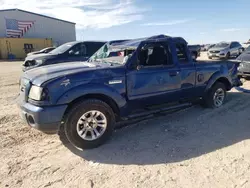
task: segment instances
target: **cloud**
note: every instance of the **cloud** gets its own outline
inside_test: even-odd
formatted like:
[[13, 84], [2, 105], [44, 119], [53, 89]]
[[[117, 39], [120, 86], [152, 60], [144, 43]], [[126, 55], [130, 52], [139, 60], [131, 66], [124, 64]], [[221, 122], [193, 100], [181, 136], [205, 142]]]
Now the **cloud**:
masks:
[[145, 26], [168, 26], [182, 24], [187, 23], [193, 21], [193, 19], [184, 19], [180, 20], [174, 20], [166, 22], [159, 22], [145, 23], [141, 25]]
[[111, 27], [125, 24], [143, 19], [142, 13], [147, 10], [136, 6], [134, 0], [4, 0], [1, 4], [1, 9], [13, 8], [17, 8], [50, 16], [69, 21], [76, 23], [77, 28], [81, 29], [90, 28], [94, 28], [98, 29], [103, 28], [107, 28]]
[[243, 28], [227, 28], [225, 29], [221, 29], [218, 31], [227, 32], [234, 32], [243, 30]]

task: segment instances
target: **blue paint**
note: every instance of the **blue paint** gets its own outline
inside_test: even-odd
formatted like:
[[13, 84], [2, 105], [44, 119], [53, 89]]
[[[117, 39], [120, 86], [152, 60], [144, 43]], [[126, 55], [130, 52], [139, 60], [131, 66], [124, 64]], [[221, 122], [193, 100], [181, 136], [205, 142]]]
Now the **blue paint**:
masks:
[[[147, 106], [179, 101], [183, 99], [192, 99], [204, 96], [205, 92], [210, 89], [215, 82], [219, 79], [225, 79], [228, 83], [228, 90], [239, 84], [237, 73], [237, 69], [238, 63], [229, 62], [193, 62], [190, 52], [184, 39], [180, 38], [174, 38], [160, 35], [145, 39], [139, 39], [123, 42], [119, 44], [125, 48], [135, 46], [135, 51], [125, 64], [113, 64], [95, 61], [89, 62], [77, 62], [63, 63], [59, 65], [55, 65], [45, 66], [25, 72], [22, 78], [26, 78], [33, 84], [48, 89], [49, 93], [49, 100], [41, 101], [27, 100], [32, 105], [46, 108], [47, 113], [50, 107], [70, 105], [72, 101], [87, 95], [89, 96], [99, 94], [113, 100], [118, 108], [120, 116], [124, 117], [128, 116], [131, 112], [137, 108], [142, 108]], [[147, 42], [156, 42], [167, 43], [170, 49], [171, 55], [171, 59], [173, 63], [171, 66], [165, 66], [145, 67], [138, 70], [136, 65], [138, 62], [138, 55], [141, 48]], [[186, 46], [185, 50], [188, 55], [186, 62], [179, 62], [176, 51], [175, 42], [181, 43]], [[62, 118], [62, 113], [57, 114], [53, 110], [53, 115]], [[118, 79], [119, 83], [109, 84]]]

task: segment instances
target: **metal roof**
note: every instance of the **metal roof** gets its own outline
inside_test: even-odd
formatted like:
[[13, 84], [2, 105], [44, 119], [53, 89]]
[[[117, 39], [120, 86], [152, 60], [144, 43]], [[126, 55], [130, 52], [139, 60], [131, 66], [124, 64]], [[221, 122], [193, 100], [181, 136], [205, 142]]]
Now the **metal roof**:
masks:
[[66, 21], [67, 20], [63, 20], [52, 17], [40, 14], [27, 11], [19, 9], [3, 9], [1, 10], [0, 11], [0, 12], [9, 11], [18, 11], [31, 14], [47, 18], [56, 20], [72, 24], [76, 25], [75, 24], [77, 23]]

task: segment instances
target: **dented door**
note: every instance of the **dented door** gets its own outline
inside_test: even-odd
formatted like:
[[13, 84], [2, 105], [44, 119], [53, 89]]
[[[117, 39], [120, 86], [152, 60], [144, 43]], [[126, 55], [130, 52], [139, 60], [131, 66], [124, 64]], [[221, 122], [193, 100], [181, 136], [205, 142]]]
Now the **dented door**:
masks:
[[166, 66], [162, 66], [160, 67], [155, 67], [143, 68], [139, 70], [133, 70], [127, 73], [127, 94], [129, 100], [141, 100], [144, 101], [145, 99], [147, 104], [156, 104], [164, 102], [169, 102], [173, 101], [178, 100], [180, 96], [181, 82], [180, 69], [174, 66], [170, 67]]

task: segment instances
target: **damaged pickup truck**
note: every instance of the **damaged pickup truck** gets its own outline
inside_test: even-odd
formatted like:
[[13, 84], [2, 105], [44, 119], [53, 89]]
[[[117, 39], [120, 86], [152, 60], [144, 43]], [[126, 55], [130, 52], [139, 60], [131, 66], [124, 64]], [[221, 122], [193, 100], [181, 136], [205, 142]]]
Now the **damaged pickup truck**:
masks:
[[66, 137], [76, 148], [81, 149], [94, 148], [99, 146], [109, 139], [114, 129], [117, 122], [165, 110], [183, 108], [190, 105], [193, 100], [200, 99], [207, 107], [216, 108], [222, 106], [225, 101], [226, 96], [226, 92], [235, 86], [241, 85], [237, 75], [238, 63], [229, 61], [208, 62], [204, 61], [194, 62], [187, 46], [187, 42], [182, 38], [175, 38], [163, 35], [153, 36], [154, 37], [126, 41], [114, 46], [106, 44], [94, 54], [87, 62], [63, 63], [59, 65], [51, 65], [34, 69], [24, 73], [20, 81], [20, 87], [19, 104], [22, 118], [26, 121], [29, 126], [37, 129], [46, 133], [58, 133], [59, 129], [65, 133]]

